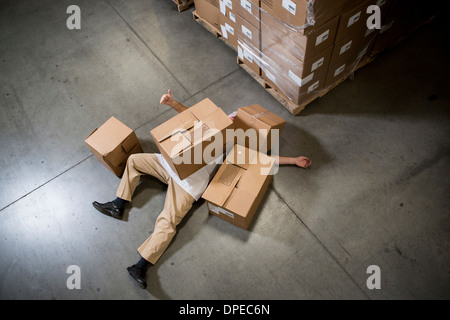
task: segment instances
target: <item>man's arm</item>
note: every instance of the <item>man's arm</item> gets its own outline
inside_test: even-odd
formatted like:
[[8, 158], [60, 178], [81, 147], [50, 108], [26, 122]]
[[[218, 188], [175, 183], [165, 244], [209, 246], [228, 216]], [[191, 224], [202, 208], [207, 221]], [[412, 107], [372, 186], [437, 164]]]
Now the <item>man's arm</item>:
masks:
[[311, 160], [306, 157], [302, 156], [296, 157], [290, 157], [274, 156], [279, 165], [296, 165], [296, 166], [304, 168], [308, 168], [311, 164]]
[[172, 94], [170, 89], [169, 89], [167, 94], [165, 94], [161, 97], [160, 102], [160, 104], [164, 104], [169, 106], [179, 113], [180, 113], [188, 109], [188, 108], [180, 103], [173, 99]]

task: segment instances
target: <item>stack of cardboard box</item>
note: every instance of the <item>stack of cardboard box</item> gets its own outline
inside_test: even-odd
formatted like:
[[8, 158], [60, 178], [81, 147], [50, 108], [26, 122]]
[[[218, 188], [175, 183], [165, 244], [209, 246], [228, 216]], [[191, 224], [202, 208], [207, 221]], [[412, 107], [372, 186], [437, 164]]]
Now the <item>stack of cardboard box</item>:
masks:
[[[246, 66], [289, 101], [298, 106], [303, 105], [333, 87], [355, 70], [362, 60], [372, 56], [391, 45], [409, 30], [433, 16], [438, 10], [438, 0], [432, 0], [429, 5], [411, 5], [409, 0], [251, 0], [195, 0], [197, 14], [219, 30], [224, 38], [236, 49], [239, 58]], [[380, 14], [378, 21], [382, 23], [375, 28], [368, 28], [368, 23], [376, 13], [371, 6], [378, 6]]]

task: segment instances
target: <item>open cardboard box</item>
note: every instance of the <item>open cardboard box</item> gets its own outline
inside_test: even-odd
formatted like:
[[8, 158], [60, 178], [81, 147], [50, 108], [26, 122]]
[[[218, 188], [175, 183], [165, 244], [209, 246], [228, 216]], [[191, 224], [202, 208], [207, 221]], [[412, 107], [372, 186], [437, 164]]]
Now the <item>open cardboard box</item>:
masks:
[[207, 164], [204, 160], [203, 155], [204, 149], [211, 143], [215, 143], [217, 138], [223, 148], [226, 143], [225, 132], [233, 123], [224, 112], [209, 99], [205, 99], [184, 111], [178, 114], [152, 130], [150, 132], [159, 150], [170, 166], [178, 175], [180, 179], [184, 179], [198, 170]]
[[240, 145], [234, 145], [234, 147], [228, 155], [225, 161], [221, 166], [202, 196], [207, 202], [209, 212], [231, 223], [244, 229], [248, 228], [254, 216], [273, 177], [273, 171], [275, 163], [275, 159], [257, 151], [252, 150]]
[[238, 109], [236, 116], [234, 120], [233, 127], [236, 130], [241, 128], [244, 132], [250, 129], [255, 129], [257, 140], [253, 142], [257, 145], [250, 146], [250, 139], [236, 137], [234, 142], [243, 145], [248, 148], [265, 153], [269, 152], [272, 147], [272, 133], [274, 130], [278, 130], [278, 136], [274, 136], [274, 140], [278, 138], [286, 122], [286, 121], [277, 115], [271, 112], [259, 105], [256, 104], [248, 106], [242, 107]]

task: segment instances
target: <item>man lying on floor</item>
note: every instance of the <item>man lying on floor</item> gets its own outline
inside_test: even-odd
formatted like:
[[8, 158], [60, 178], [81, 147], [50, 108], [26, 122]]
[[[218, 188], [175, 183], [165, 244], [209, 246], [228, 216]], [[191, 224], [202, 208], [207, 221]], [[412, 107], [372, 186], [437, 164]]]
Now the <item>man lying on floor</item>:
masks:
[[[131, 155], [127, 161], [126, 167], [116, 194], [117, 198], [110, 202], [104, 203], [93, 202], [93, 206], [102, 213], [117, 219], [122, 219], [125, 205], [131, 201], [134, 192], [142, 175], [151, 175], [168, 185], [164, 207], [156, 221], [153, 232], [148, 238], [138, 249], [140, 260], [135, 264], [127, 268], [131, 277], [137, 281], [142, 288], [146, 288], [145, 276], [149, 267], [155, 264], [167, 248], [176, 232], [176, 227], [191, 208], [194, 202], [199, 199], [207, 187], [218, 165], [214, 162], [205, 166], [182, 181], [166, 161], [161, 154], [140, 153]], [[310, 166], [311, 162], [308, 158], [302, 156], [298, 157], [280, 157], [276, 158], [279, 165], [295, 165], [299, 167], [306, 168]], [[170, 106], [179, 113], [188, 108], [174, 100], [170, 90], [161, 97], [160, 103]], [[228, 116], [234, 121], [234, 116]]]

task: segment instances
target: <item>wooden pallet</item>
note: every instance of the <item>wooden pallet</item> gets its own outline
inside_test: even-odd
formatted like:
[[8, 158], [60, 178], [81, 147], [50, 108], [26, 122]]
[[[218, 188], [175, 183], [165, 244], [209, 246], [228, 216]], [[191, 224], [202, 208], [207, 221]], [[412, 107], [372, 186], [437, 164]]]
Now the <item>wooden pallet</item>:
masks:
[[180, 0], [173, 0], [173, 1], [178, 7], [178, 11], [181, 12], [187, 9], [193, 4], [194, 4], [194, 0], [184, 0], [186, 1]]
[[219, 30], [207, 21], [199, 16], [195, 10], [193, 13], [193, 19], [207, 30], [218, 38], [235, 51], [236, 51], [236, 49], [227, 39], [223, 37], [221, 31]]
[[299, 105], [295, 104], [287, 98], [281, 93], [271, 86], [265, 79], [258, 75], [252, 70], [238, 57], [237, 62], [241, 68], [242, 68], [263, 87], [269, 93], [279, 102], [294, 115], [298, 115], [306, 106], [315, 100], [323, 96], [347, 79], [348, 76], [341, 79], [326, 89], [321, 91], [314, 95], [306, 101]]

